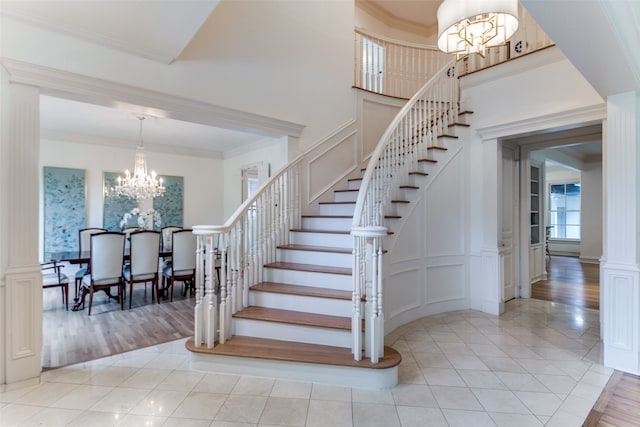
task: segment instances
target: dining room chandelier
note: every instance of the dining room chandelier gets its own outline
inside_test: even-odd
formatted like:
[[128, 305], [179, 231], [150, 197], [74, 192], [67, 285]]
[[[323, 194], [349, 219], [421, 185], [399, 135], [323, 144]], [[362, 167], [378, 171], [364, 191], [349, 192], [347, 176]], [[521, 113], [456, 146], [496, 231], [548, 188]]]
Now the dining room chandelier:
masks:
[[484, 57], [487, 48], [505, 45], [508, 39], [514, 34], [518, 27], [518, 0], [444, 0], [437, 10], [438, 30], [438, 48], [447, 53], [455, 53], [458, 60], [463, 57], [475, 52]]
[[163, 179], [158, 177], [153, 170], [149, 175], [147, 172], [147, 165], [144, 151], [144, 147], [142, 126], [145, 116], [137, 116], [140, 126], [139, 135], [140, 133], [140, 144], [136, 150], [134, 169], [132, 174], [128, 169], [124, 172], [124, 177], [118, 176], [116, 185], [108, 190], [106, 195], [115, 196], [125, 196], [140, 201], [150, 198], [163, 196], [166, 190], [163, 183]]

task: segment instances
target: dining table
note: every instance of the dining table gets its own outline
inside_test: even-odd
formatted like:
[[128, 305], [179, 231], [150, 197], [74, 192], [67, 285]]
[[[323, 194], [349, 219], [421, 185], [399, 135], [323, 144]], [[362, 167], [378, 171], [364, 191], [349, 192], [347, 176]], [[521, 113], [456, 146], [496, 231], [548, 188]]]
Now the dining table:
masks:
[[[52, 252], [49, 257], [49, 261], [66, 262], [73, 265], [82, 264], [88, 264], [90, 260], [91, 251], [80, 251], [76, 250], [74, 251], [64, 251]], [[74, 298], [75, 303], [71, 311], [78, 311], [84, 299], [82, 294], [85, 293], [84, 286], [81, 286], [77, 294]], [[170, 251], [159, 251], [159, 258], [163, 258], [170, 257], [173, 253]], [[126, 261], [130, 260], [129, 248], [125, 248], [124, 254], [124, 260]], [[117, 296], [112, 295], [109, 289], [106, 289], [105, 292], [109, 298], [116, 299], [117, 301]]]

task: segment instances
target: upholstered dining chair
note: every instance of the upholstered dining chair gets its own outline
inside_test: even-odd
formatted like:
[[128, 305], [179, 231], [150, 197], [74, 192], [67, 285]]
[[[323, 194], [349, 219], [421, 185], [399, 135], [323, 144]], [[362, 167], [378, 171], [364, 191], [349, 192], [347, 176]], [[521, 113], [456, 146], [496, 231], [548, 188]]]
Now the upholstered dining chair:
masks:
[[[101, 228], [87, 228], [79, 230], [78, 245], [79, 251], [79, 255], [84, 251], [88, 251], [90, 248], [90, 239], [91, 235], [98, 233], [106, 232], [108, 230]], [[83, 264], [79, 264], [80, 269], [75, 273], [75, 289], [74, 298], [78, 293], [79, 287], [81, 283], [84, 276], [88, 274], [88, 266]]]
[[172, 235], [174, 231], [182, 230], [182, 227], [176, 226], [166, 226], [161, 228], [161, 246], [163, 252], [168, 252], [172, 250]]
[[191, 229], [185, 229], [173, 232], [172, 241], [172, 249], [171, 251], [172, 261], [171, 265], [165, 266], [163, 272], [162, 284], [163, 288], [169, 287], [170, 297], [171, 302], [173, 298], [173, 286], [175, 281], [182, 281], [185, 286], [185, 290], [193, 286], [195, 278], [197, 237], [193, 233]]
[[123, 272], [125, 283], [129, 283], [129, 309], [132, 305], [133, 293], [133, 287], [134, 283], [145, 283], [145, 290], [148, 282], [152, 282], [152, 303], [154, 295], [158, 296], [158, 265], [160, 246], [160, 232], [149, 230], [134, 232], [130, 234], [130, 263], [124, 266]]
[[66, 305], [66, 310], [69, 309], [68, 295], [69, 277], [61, 271], [63, 266], [56, 261], [50, 261], [50, 262], [41, 264], [43, 289], [59, 287], [61, 288], [63, 305]]
[[112, 287], [116, 286], [118, 293], [118, 300], [121, 306], [121, 311], [124, 307], [123, 293], [124, 287], [123, 275], [124, 253], [124, 247], [125, 235], [117, 232], [105, 232], [92, 235], [90, 241], [90, 259], [89, 274], [83, 277], [82, 284], [83, 288], [82, 301], [83, 307], [86, 293], [89, 293], [89, 304], [88, 315], [92, 314], [91, 313], [94, 291], [103, 290], [111, 297], [110, 291]]

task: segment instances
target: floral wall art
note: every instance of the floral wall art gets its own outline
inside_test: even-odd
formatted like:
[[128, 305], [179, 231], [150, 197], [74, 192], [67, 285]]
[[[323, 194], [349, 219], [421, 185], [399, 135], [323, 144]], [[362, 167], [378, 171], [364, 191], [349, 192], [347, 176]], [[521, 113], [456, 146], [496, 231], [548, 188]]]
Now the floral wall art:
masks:
[[79, 169], [52, 167], [43, 167], [43, 214], [44, 222], [43, 233], [44, 241], [43, 248], [45, 261], [49, 259], [52, 252], [65, 251], [73, 251], [78, 249], [78, 230], [86, 227], [86, 191], [85, 170]]
[[153, 203], [153, 208], [162, 215], [162, 226], [176, 226], [183, 227], [183, 205], [184, 177], [178, 176], [170, 176], [162, 175], [161, 177], [164, 181], [164, 185], [166, 189], [164, 196], [154, 198]]
[[[119, 225], [125, 213], [130, 212], [138, 206], [136, 200], [123, 196], [104, 196], [103, 211], [103, 228], [104, 228], [110, 231], [120, 231], [124, 228], [133, 227], [137, 227], [137, 218], [131, 218], [129, 222], [123, 228]], [[117, 183], [117, 177], [122, 174], [112, 172], [103, 172], [103, 188], [113, 188]]]

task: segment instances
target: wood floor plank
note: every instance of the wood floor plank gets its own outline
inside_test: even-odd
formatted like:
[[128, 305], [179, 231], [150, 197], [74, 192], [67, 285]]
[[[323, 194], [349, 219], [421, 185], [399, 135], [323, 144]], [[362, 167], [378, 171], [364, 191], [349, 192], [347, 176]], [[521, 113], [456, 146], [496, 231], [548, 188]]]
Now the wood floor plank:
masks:
[[548, 279], [536, 282], [531, 286], [531, 298], [539, 299], [595, 309], [599, 309], [599, 265], [593, 264], [581, 263], [578, 258], [568, 257], [552, 256], [551, 259], [547, 258], [547, 265]]
[[174, 290], [174, 302], [151, 303], [151, 287], [140, 286], [134, 289], [132, 309], [120, 310], [120, 306], [115, 301], [107, 299], [103, 293], [95, 294], [91, 317], [87, 315], [87, 309], [74, 312], [65, 310], [62, 305], [59, 289], [47, 289], [43, 291], [43, 332], [42, 365], [44, 369], [66, 366], [187, 337], [193, 335], [193, 317], [194, 297], [182, 294], [182, 286], [178, 285]]

